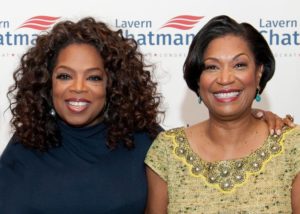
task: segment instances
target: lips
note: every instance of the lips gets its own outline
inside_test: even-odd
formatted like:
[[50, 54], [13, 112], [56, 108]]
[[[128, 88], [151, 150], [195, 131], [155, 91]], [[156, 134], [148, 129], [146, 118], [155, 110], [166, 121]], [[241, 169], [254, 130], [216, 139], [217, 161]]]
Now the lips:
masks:
[[232, 102], [236, 100], [239, 96], [241, 93], [241, 91], [239, 90], [225, 90], [227, 91], [223, 91], [213, 92], [214, 96], [218, 102], [224, 102], [222, 103]]
[[65, 101], [68, 109], [72, 112], [76, 113], [80, 113], [87, 109], [91, 102], [88, 100], [82, 98], [78, 99], [74, 98], [70, 98]]

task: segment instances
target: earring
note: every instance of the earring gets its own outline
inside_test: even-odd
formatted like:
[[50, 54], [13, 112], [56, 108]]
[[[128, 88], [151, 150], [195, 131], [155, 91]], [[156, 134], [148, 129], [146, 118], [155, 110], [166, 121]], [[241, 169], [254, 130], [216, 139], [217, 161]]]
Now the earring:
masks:
[[261, 97], [259, 93], [259, 89], [256, 89], [256, 94], [255, 99], [258, 103], [259, 102], [261, 101]]
[[261, 97], [259, 93], [257, 93], [255, 99], [258, 103], [259, 102], [261, 101]]
[[50, 113], [51, 116], [55, 117], [56, 115], [56, 113], [54, 109], [52, 108], [49, 113]]

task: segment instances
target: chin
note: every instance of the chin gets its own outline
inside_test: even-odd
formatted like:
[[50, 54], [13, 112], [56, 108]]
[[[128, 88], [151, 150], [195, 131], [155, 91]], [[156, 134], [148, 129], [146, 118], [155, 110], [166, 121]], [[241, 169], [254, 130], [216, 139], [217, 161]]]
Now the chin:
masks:
[[81, 127], [88, 126], [90, 122], [88, 120], [84, 119], [79, 119], [79, 118], [77, 119], [73, 117], [69, 119], [67, 118], [62, 118], [63, 121], [67, 124], [71, 126], [77, 127]]
[[68, 125], [75, 127], [84, 127], [90, 125], [88, 123], [84, 123], [74, 122], [69, 123], [71, 122], [67, 122]]
[[215, 112], [214, 115], [215, 115], [219, 118], [222, 118], [222, 120], [229, 121], [235, 120], [244, 117], [241, 115], [245, 115], [245, 112], [237, 111], [226, 111], [221, 112], [217, 112], [219, 113]]

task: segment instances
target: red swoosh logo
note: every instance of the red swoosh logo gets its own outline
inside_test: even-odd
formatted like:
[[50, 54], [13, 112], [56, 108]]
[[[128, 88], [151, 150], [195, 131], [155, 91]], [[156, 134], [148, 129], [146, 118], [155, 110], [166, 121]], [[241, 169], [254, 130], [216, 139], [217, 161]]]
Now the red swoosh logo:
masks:
[[184, 15], [180, 15], [182, 16], [178, 16], [174, 17], [166, 22], [161, 28], [173, 28], [183, 30], [188, 30], [193, 28], [204, 16], [198, 16]]
[[28, 28], [36, 30], [46, 30], [52, 26], [60, 17], [44, 16], [34, 16], [27, 20], [20, 26], [17, 28]]

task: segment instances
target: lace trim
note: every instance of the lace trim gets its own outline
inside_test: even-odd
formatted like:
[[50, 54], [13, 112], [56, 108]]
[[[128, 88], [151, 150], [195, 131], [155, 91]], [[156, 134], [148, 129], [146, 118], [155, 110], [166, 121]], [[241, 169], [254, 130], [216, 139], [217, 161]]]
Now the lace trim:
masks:
[[213, 162], [208, 162], [201, 159], [197, 154], [192, 151], [187, 139], [183, 128], [178, 128], [167, 131], [166, 135], [173, 138], [175, 145], [173, 152], [179, 158], [189, 167], [192, 176], [202, 177], [208, 185], [213, 187], [225, 193], [233, 191], [236, 187], [241, 185], [246, 182], [248, 176], [259, 173], [264, 167], [269, 160], [280, 154], [284, 150], [283, 146], [285, 135], [292, 129], [286, 128], [281, 136], [269, 136], [262, 146], [248, 156], [244, 158], [233, 160], [228, 160]]

